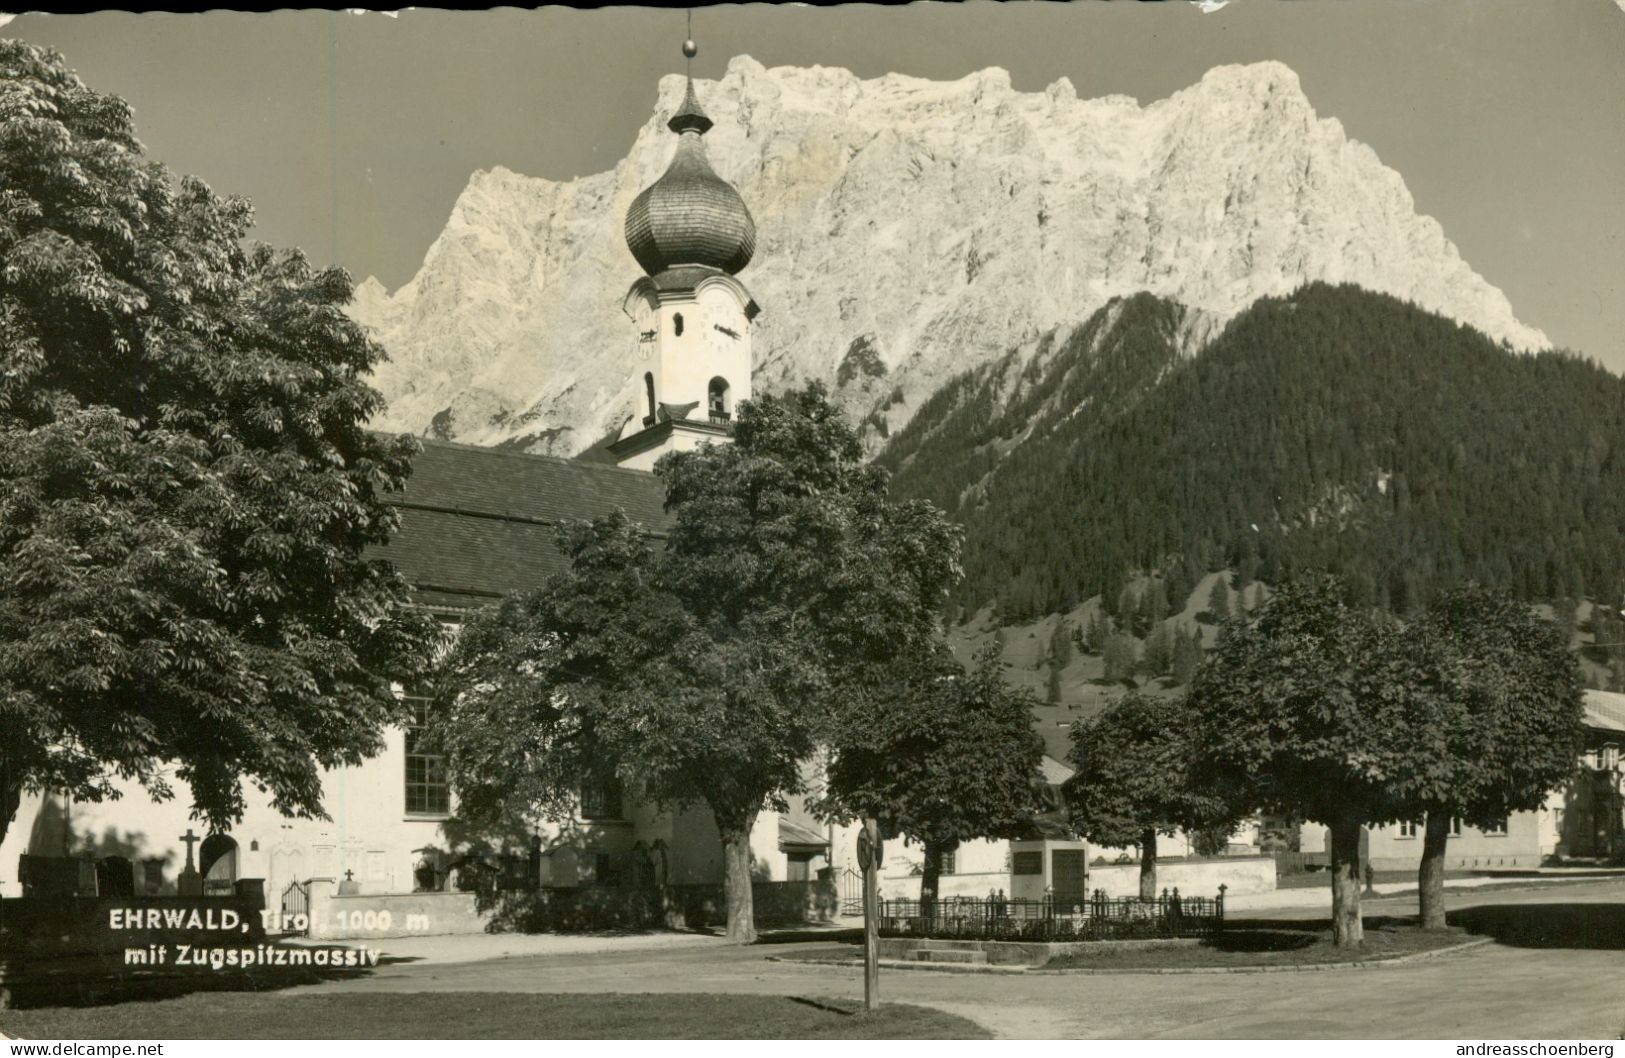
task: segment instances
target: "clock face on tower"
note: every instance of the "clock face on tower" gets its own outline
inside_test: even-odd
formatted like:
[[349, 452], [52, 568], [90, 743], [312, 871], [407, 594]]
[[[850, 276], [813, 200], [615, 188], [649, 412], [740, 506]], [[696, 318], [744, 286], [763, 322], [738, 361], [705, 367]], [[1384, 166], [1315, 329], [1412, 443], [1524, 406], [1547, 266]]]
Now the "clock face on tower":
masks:
[[729, 351], [738, 347], [738, 343], [744, 340], [746, 323], [738, 307], [729, 296], [719, 291], [714, 291], [706, 298], [704, 303], [708, 345], [720, 351]]
[[653, 311], [646, 301], [640, 299], [635, 309], [632, 348], [635, 360], [644, 361], [652, 359], [657, 348], [658, 328]]

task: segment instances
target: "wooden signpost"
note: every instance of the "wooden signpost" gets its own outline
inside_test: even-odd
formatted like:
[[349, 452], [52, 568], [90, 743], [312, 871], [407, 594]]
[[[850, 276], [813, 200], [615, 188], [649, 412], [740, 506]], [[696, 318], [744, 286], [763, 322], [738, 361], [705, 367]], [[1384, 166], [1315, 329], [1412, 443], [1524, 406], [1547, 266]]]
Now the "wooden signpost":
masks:
[[878, 873], [883, 861], [883, 848], [877, 820], [872, 817], [867, 817], [857, 839], [858, 862], [863, 876], [864, 953], [864, 1011], [875, 1011], [879, 1005], [878, 942]]

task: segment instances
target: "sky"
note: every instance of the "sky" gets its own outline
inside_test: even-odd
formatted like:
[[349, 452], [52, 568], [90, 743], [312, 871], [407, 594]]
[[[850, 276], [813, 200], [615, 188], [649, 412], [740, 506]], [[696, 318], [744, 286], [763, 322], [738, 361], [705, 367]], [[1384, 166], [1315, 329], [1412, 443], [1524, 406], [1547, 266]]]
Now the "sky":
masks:
[[[734, 54], [748, 54], [767, 65], [838, 65], [870, 78], [890, 72], [952, 80], [993, 65], [1007, 69], [1017, 90], [1036, 91], [1065, 75], [1083, 97], [1121, 92], [1148, 104], [1195, 82], [1213, 65], [1275, 59], [1292, 66], [1319, 115], [1334, 117], [1403, 176], [1421, 212], [1437, 218], [1471, 267], [1506, 293], [1518, 317], [1564, 346], [1625, 372], [1625, 12], [1611, 0], [1234, 0], [1209, 13], [1192, 3], [1037, 2], [799, 7], [758, 4], [695, 9], [696, 77], [718, 77]], [[532, 176], [567, 179], [608, 169], [627, 152], [654, 105], [659, 76], [682, 70], [683, 11], [669, 8], [556, 9], [363, 13], [21, 15], [0, 27], [0, 33], [55, 47], [93, 88], [127, 98], [150, 156], [256, 204], [259, 237], [396, 288], [412, 276], [472, 172], [498, 165]]]

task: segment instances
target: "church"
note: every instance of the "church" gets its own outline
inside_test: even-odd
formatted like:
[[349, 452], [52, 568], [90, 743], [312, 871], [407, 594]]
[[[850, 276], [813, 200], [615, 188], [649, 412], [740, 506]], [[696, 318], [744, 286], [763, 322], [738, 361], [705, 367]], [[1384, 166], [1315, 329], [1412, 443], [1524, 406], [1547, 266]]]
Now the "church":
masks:
[[[401, 518], [398, 534], [374, 555], [392, 562], [414, 586], [414, 601], [453, 627], [511, 592], [536, 588], [565, 566], [552, 538], [560, 520], [595, 518], [618, 508], [658, 539], [666, 522], [663, 486], [649, 470], [666, 453], [729, 440], [734, 407], [751, 394], [751, 327], [760, 310], [739, 277], [755, 250], [755, 222], [738, 191], [712, 171], [703, 138], [712, 125], [689, 82], [685, 98], [667, 123], [677, 142], [667, 171], [634, 199], [625, 219], [626, 244], [641, 271], [625, 296], [638, 410], [607, 449], [613, 463], [594, 463], [426, 440], [405, 491], [391, 499]], [[22, 857], [121, 857], [134, 865], [136, 893], [173, 892], [183, 867], [202, 874], [204, 893], [229, 893], [241, 879], [259, 879], [272, 909], [291, 883], [325, 878], [367, 895], [446, 889], [465, 851], [445, 830], [454, 808], [442, 761], [416, 738], [430, 703], [400, 689], [413, 710], [407, 726], [387, 732], [383, 752], [358, 767], [331, 770], [322, 777], [327, 821], [284, 818], [250, 788], [244, 818], [226, 833], [195, 834], [186, 784], [170, 775], [176, 797], [159, 805], [134, 783], [121, 783], [122, 797], [100, 803], [77, 802], [57, 794], [27, 795], [0, 848], [0, 897], [20, 896]], [[672, 884], [721, 882], [721, 843], [708, 811], [663, 814], [612, 789], [582, 790], [576, 818], [561, 822], [506, 859], [534, 884], [564, 887], [629, 882], [652, 869]], [[833, 832], [793, 802], [789, 812], [762, 812], [750, 842], [760, 880], [807, 881], [828, 864]]]

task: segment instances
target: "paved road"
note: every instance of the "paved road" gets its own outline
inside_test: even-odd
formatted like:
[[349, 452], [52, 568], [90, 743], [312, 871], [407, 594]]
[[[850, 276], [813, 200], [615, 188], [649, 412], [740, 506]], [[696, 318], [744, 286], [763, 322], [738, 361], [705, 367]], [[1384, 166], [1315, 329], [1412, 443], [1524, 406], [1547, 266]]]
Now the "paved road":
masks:
[[[966, 1016], [1010, 1038], [1618, 1038], [1625, 1027], [1625, 966], [1617, 930], [1604, 947], [1581, 947], [1584, 941], [1556, 939], [1555, 933], [1522, 943], [1564, 943], [1564, 947], [1492, 945], [1405, 966], [1301, 973], [1213, 975], [978, 975], [896, 971], [882, 974], [884, 998], [924, 1004]], [[714, 947], [518, 957], [480, 963], [391, 965], [368, 977], [320, 985], [306, 991], [702, 992], [861, 997], [861, 979], [853, 969], [766, 961], [765, 955], [793, 951], [797, 947], [725, 949]], [[1618, 925], [1625, 917], [1625, 881], [1554, 889], [1451, 894], [1451, 907], [1504, 907], [1523, 923], [1575, 918]], [[1370, 901], [1367, 914], [1414, 915], [1414, 899]]]

